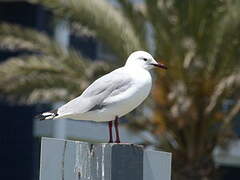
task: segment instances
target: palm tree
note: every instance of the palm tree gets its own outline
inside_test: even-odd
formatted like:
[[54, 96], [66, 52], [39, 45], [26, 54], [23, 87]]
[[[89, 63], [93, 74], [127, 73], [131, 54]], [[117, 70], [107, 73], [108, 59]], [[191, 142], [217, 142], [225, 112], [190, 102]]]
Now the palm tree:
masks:
[[[0, 48], [10, 50], [24, 50], [28, 52], [23, 55], [11, 58], [1, 64], [0, 73], [0, 92], [2, 96], [12, 101], [31, 104], [36, 102], [57, 101], [61, 100], [65, 101], [77, 96], [87, 85], [97, 77], [109, 71], [110, 67], [102, 61], [95, 63], [89, 63], [89, 60], [80, 55], [75, 49], [70, 48], [63, 50], [60, 46], [44, 33], [40, 32], [13, 24], [0, 23], [0, 35], [1, 39]], [[81, 34], [83, 28], [89, 32], [93, 32], [96, 28], [98, 33], [94, 33], [97, 38], [102, 41], [113, 50], [119, 59], [125, 59], [130, 52], [141, 48], [140, 44], [129, 23], [123, 16], [110, 5], [104, 1], [75, 1], [63, 2], [55, 1], [31, 1], [31, 3], [39, 3], [52, 10], [56, 13], [56, 17], [60, 18], [64, 15], [71, 20], [71, 25], [77, 31], [77, 35]], [[121, 32], [112, 31], [112, 27], [117, 27]], [[10, 86], [5, 86], [8, 81], [15, 82]], [[105, 16], [105, 8], [109, 9], [107, 18]], [[123, 46], [128, 40], [132, 44], [128, 46]], [[66, 93], [72, 96], [65, 96], [68, 99], [62, 99]], [[94, 14], [91, 9], [94, 8]], [[115, 64], [120, 63], [118, 60]]]
[[[86, 87], [90, 79], [108, 70], [109, 66], [102, 62], [90, 64], [88, 59], [84, 58], [78, 54], [75, 50], [71, 49], [64, 51], [56, 42], [52, 41], [49, 37], [42, 33], [15, 25], [3, 23], [0, 24], [1, 48], [11, 50], [25, 50], [26, 53], [22, 55], [10, 58], [1, 64], [0, 73], [0, 92], [3, 97], [13, 102], [31, 104], [49, 101], [53, 102], [61, 100], [65, 101], [70, 99], [79, 94], [79, 91]], [[65, 96], [67, 94], [71, 94], [71, 96]]]
[[[216, 175], [212, 155], [213, 149], [218, 145], [223, 143], [232, 131], [231, 121], [240, 110], [240, 100], [239, 96], [240, 84], [239, 60], [240, 54], [240, 36], [238, 32], [240, 25], [240, 2], [236, 0], [203, 0], [199, 1], [185, 0], [146, 0], [139, 4], [134, 4], [127, 0], [118, 0], [118, 8], [114, 7], [105, 1], [93, 0], [36, 0], [29, 2], [40, 4], [52, 11], [58, 17], [68, 19], [72, 25], [85, 27], [94, 33], [96, 38], [107, 46], [113, 52], [117, 59], [116, 63], [120, 63], [124, 59], [134, 50], [140, 49], [151, 50], [156, 57], [164, 57], [164, 61], [169, 67], [167, 73], [157, 72], [156, 77], [156, 83], [153, 94], [154, 103], [152, 107], [154, 114], [151, 118], [137, 118], [129, 125], [136, 130], [148, 130], [155, 138], [155, 147], [169, 151], [173, 153], [173, 179], [209, 179]], [[11, 99], [18, 100], [25, 103], [32, 103], [44, 100], [52, 101], [57, 100], [65, 100], [63, 94], [67, 93], [75, 96], [82, 90], [88, 81], [100, 74], [109, 70], [108, 66], [101, 64], [93, 64], [91, 69], [84, 70], [89, 61], [81, 56], [73, 49], [68, 49], [66, 53], [62, 52], [58, 46], [45, 35], [35, 31], [13, 25], [1, 24], [0, 29], [0, 47], [11, 49], [24, 49], [34, 52], [30, 55], [16, 57], [6, 61], [0, 65], [0, 93]], [[233, 102], [226, 111], [222, 111], [223, 103], [230, 98]]]

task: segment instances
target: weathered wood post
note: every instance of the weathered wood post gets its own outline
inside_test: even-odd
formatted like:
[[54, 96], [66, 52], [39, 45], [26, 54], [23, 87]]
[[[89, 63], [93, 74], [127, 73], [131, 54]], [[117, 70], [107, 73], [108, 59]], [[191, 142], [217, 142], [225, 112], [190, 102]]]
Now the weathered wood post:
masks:
[[61, 140], [52, 138], [42, 138], [40, 170], [40, 180], [170, 180], [171, 176], [171, 154], [169, 153], [157, 151], [144, 151], [142, 146], [131, 144], [112, 144], [104, 143], [92, 144], [85, 142], [65, 140]]

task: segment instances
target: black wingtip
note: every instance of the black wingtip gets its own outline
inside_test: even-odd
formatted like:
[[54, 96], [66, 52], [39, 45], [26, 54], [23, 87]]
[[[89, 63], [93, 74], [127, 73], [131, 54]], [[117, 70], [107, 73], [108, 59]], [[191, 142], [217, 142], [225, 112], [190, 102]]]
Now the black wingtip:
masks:
[[58, 110], [54, 110], [47, 112], [49, 114], [46, 114], [46, 112], [35, 116], [35, 118], [41, 120], [39, 121], [50, 120], [54, 118], [54, 117], [58, 116], [57, 111]]
[[36, 114], [35, 119], [39, 119], [41, 121], [46, 120], [46, 118], [45, 120], [46, 116], [44, 116], [41, 114], [38, 115], [37, 116]]

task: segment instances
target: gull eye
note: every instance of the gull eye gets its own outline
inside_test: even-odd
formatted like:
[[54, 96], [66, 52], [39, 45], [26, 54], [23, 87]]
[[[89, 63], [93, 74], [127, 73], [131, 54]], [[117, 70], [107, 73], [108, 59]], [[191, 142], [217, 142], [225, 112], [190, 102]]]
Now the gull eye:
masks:
[[144, 61], [147, 61], [147, 58], [143, 58]]

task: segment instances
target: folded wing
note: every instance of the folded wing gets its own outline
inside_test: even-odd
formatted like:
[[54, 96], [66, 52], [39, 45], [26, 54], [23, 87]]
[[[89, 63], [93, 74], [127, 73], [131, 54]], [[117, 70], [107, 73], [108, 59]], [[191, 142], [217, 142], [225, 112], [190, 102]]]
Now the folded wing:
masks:
[[132, 79], [124, 73], [122, 68], [120, 68], [110, 73], [103, 76], [95, 81], [78, 97], [72, 100], [58, 109], [58, 111], [59, 117], [74, 114], [79, 114], [84, 113], [89, 111], [93, 111], [107, 105], [107, 99], [120, 94], [127, 90], [132, 84]]

